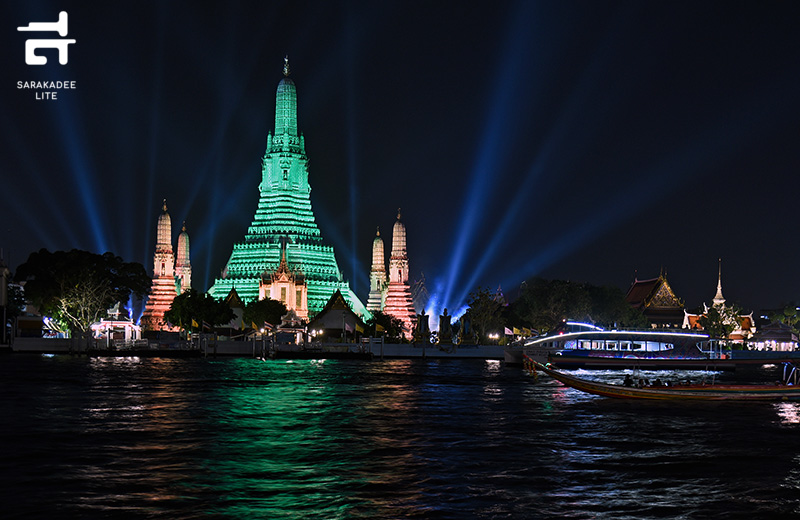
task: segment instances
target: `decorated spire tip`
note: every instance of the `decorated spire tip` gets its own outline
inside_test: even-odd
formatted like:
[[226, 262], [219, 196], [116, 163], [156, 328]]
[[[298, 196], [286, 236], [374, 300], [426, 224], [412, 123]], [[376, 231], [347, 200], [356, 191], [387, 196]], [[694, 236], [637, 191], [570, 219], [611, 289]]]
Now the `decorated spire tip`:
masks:
[[397, 217], [398, 220], [400, 220], [401, 216], [401, 208], [398, 208]]
[[163, 202], [162, 209], [165, 213], [167, 210], [167, 206], [166, 199], [163, 199]]
[[185, 221], [183, 221], [182, 226], [182, 232], [186, 232], [186, 228]]
[[284, 63], [283, 72], [284, 76], [288, 77], [290, 75], [290, 71], [288, 55], [286, 55], [284, 59]]

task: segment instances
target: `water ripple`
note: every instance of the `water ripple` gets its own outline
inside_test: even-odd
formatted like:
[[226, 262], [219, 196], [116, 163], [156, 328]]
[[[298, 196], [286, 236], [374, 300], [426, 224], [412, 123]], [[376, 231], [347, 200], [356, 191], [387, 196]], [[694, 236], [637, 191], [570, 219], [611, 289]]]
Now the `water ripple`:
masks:
[[[643, 403], [610, 400], [582, 394], [543, 377], [536, 379], [518, 368], [479, 361], [393, 361], [389, 362], [129, 359], [14, 356], [0, 357], [0, 413], [7, 419], [0, 430], [0, 485], [6, 518], [156, 518], [305, 519], [700, 518], [770, 518], [797, 514], [800, 506], [800, 409], [797, 404]], [[622, 373], [596, 373], [590, 377], [621, 379]]]

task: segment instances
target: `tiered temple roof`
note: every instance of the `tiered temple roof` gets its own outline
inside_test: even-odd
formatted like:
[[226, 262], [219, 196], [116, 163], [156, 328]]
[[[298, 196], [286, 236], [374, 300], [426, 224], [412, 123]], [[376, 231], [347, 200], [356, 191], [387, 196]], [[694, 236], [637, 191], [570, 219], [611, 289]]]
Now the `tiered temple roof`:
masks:
[[303, 273], [307, 290], [307, 308], [311, 315], [321, 311], [335, 291], [340, 290], [344, 298], [358, 314], [369, 316], [368, 312], [343, 278], [335, 258], [333, 248], [324, 243], [312, 210], [308, 177], [308, 159], [305, 152], [303, 135], [297, 132], [297, 97], [295, 85], [289, 74], [287, 58], [283, 77], [277, 88], [275, 116], [275, 133], [268, 133], [265, 153], [262, 160], [262, 174], [259, 186], [260, 197], [254, 218], [242, 242], [236, 244], [221, 278], [217, 279], [209, 291], [216, 298], [225, 297], [234, 287], [243, 300], [250, 301], [258, 298], [262, 274], [276, 272], [281, 262], [282, 240], [288, 239], [285, 253], [295, 269]]
[[684, 304], [674, 293], [665, 276], [662, 274], [657, 278], [642, 280], [635, 279], [626, 296], [626, 301], [633, 307], [641, 311], [654, 327], [681, 327], [684, 319]]

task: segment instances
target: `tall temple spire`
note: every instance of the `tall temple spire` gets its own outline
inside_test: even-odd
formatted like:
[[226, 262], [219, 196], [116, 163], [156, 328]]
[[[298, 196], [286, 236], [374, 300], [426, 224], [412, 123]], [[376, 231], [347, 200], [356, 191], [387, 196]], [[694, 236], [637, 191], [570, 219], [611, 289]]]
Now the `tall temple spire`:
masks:
[[[285, 77], [279, 82], [277, 91], [275, 121], [275, 131], [274, 136], [275, 140], [279, 140], [284, 136], [289, 136], [294, 137], [298, 136], [297, 125], [297, 96], [295, 84], [289, 76], [288, 55], [285, 59], [283, 72]], [[288, 138], [284, 137], [281, 144], [286, 145], [292, 144]]]
[[190, 261], [190, 244], [185, 222], [182, 225], [182, 230], [178, 237], [177, 256], [175, 266], [176, 289], [179, 294], [186, 292], [191, 288], [191, 273], [192, 271]]
[[380, 231], [378, 226], [376, 233], [376, 237], [373, 241], [372, 254], [372, 263], [370, 273], [370, 290], [367, 305], [367, 309], [372, 312], [381, 310], [383, 306], [387, 281], [384, 246], [383, 240], [380, 235]]
[[172, 330], [164, 321], [164, 314], [170, 307], [176, 295], [175, 262], [171, 240], [171, 220], [167, 209], [166, 198], [162, 205], [162, 211], [158, 218], [157, 229], [157, 239], [153, 265], [153, 276], [151, 288], [141, 320], [142, 327], [146, 330]]
[[164, 199], [162, 205], [162, 212], [158, 219], [157, 226], [157, 238], [156, 251], [165, 253], [167, 252], [172, 254], [171, 231], [171, 219], [167, 209], [166, 199]]
[[370, 314], [343, 278], [335, 258], [333, 248], [323, 241], [311, 206], [308, 161], [304, 145], [304, 138], [297, 127], [297, 95], [294, 81], [288, 75], [288, 56], [284, 60], [284, 75], [280, 81], [276, 92], [275, 125], [274, 131], [267, 134], [265, 152], [262, 159], [261, 180], [259, 186], [259, 202], [252, 222], [242, 242], [234, 244], [233, 251], [220, 279], [216, 279], [209, 293], [216, 298], [225, 298], [233, 288], [244, 301], [251, 301], [266, 295], [266, 287], [262, 282], [263, 277], [278, 270], [282, 255], [281, 237], [286, 237], [291, 245], [286, 252], [292, 268], [302, 273], [307, 291], [300, 294], [300, 299], [307, 297], [307, 308], [304, 301], [297, 307], [306, 307], [311, 314], [321, 311], [336, 290], [340, 290], [355, 312], [369, 318]]
[[401, 213], [398, 208], [397, 219], [393, 228], [392, 249], [389, 264], [389, 280], [383, 312], [399, 319], [404, 323], [404, 335], [410, 340], [413, 331], [416, 317], [409, 281], [409, 266], [406, 245], [406, 229], [401, 219]]
[[718, 280], [717, 291], [715, 296], [713, 300], [713, 306], [718, 307], [725, 305], [725, 299], [722, 294], [721, 271], [721, 257], [719, 260], [719, 265]]

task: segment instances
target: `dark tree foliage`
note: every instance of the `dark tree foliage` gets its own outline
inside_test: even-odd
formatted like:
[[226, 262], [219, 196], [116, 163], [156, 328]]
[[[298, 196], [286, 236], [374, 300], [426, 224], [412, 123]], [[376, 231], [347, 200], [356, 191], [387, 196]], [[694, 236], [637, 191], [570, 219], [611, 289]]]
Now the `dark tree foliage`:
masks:
[[624, 293], [617, 287], [599, 287], [584, 283], [561, 280], [548, 280], [537, 277], [527, 281], [523, 284], [519, 298], [509, 305], [509, 320], [514, 326], [531, 327], [543, 334], [553, 330], [566, 319], [585, 321], [608, 327], [615, 326], [629, 328], [645, 327], [647, 323], [646, 318], [637, 310], [632, 308], [625, 299]]
[[105, 315], [106, 311], [117, 303], [126, 303], [131, 295], [141, 298], [149, 292], [151, 281], [142, 265], [134, 262], [124, 262], [121, 257], [108, 252], [102, 255], [80, 250], [48, 252], [45, 248], [28, 256], [28, 260], [17, 269], [15, 281], [24, 283], [25, 297], [44, 314], [66, 325], [72, 332], [81, 334], [89, 329], [92, 323], [96, 322]]
[[514, 325], [534, 328], [543, 334], [554, 329], [565, 319], [585, 319], [591, 309], [591, 302], [582, 285], [574, 282], [559, 280], [548, 280], [536, 277], [524, 283], [518, 299], [509, 305], [509, 313]]
[[782, 323], [790, 326], [795, 333], [800, 333], [800, 307], [795, 303], [785, 303], [781, 309], [768, 312], [769, 319], [773, 323]]
[[737, 329], [740, 325], [739, 321], [740, 319], [741, 309], [735, 305], [727, 305], [719, 307], [715, 305], [708, 308], [706, 313], [703, 314], [698, 320], [699, 325], [706, 331], [712, 339], [727, 339], [733, 331]]
[[400, 342], [404, 341], [403, 328], [403, 324], [401, 320], [397, 318], [379, 311], [373, 311], [373, 317], [366, 322], [367, 328], [367, 333], [375, 337], [384, 336], [389, 342]]
[[627, 328], [646, 328], [648, 324], [646, 317], [638, 310], [634, 308], [626, 301], [624, 292], [619, 288], [612, 286], [605, 286], [599, 287], [586, 284], [585, 287], [588, 293], [591, 304], [591, 308], [587, 318], [595, 324], [607, 328], [617, 326]]
[[468, 308], [466, 315], [478, 337], [479, 343], [485, 343], [488, 339], [489, 334], [496, 333], [502, 337], [505, 325], [505, 319], [503, 316], [504, 304], [496, 298], [496, 295], [485, 288], [479, 288], [470, 294], [467, 302]]
[[25, 294], [21, 287], [17, 285], [9, 285], [7, 294], [8, 300], [8, 304], [6, 316], [9, 319], [16, 317], [21, 316], [25, 308]]
[[202, 330], [204, 322], [212, 326], [228, 324], [235, 316], [234, 312], [225, 301], [215, 299], [206, 293], [199, 293], [193, 288], [179, 295], [174, 299], [170, 308], [164, 315], [165, 320], [186, 330], [198, 331]]
[[279, 301], [268, 298], [264, 298], [266, 299], [249, 302], [245, 307], [243, 314], [243, 326], [249, 327], [253, 324], [260, 328], [265, 322], [274, 326], [280, 324], [282, 316], [286, 315], [288, 311], [285, 304]]

